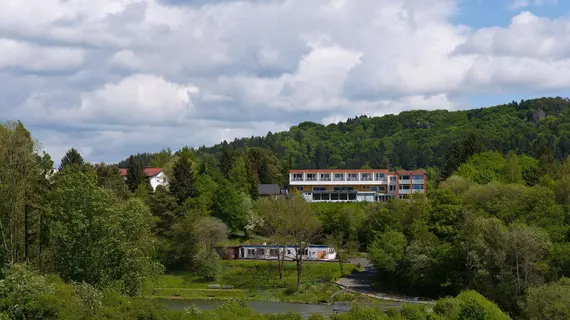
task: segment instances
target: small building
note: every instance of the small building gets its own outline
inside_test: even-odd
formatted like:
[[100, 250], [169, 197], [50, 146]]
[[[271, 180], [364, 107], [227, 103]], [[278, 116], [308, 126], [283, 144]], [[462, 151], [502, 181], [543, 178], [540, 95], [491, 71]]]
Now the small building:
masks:
[[286, 190], [282, 189], [281, 188], [278, 184], [259, 184], [258, 187], [258, 192], [260, 197], [278, 198], [287, 194]]
[[[165, 186], [168, 186], [168, 182], [165, 174], [163, 169], [161, 168], [145, 168], [144, 171], [145, 176], [149, 177], [150, 184], [153, 190], [154, 192], [159, 185]], [[120, 173], [124, 178], [126, 180], [128, 169], [120, 169]]]
[[[239, 247], [238, 259], [265, 260], [277, 260], [280, 256], [284, 254], [284, 260], [292, 261], [296, 259], [296, 256], [298, 247], [293, 245], [286, 245], [282, 246], [272, 245], [243, 245]], [[312, 261], [330, 261], [336, 259], [336, 253], [335, 249], [324, 245], [309, 245], [304, 251], [302, 255], [303, 260]]]

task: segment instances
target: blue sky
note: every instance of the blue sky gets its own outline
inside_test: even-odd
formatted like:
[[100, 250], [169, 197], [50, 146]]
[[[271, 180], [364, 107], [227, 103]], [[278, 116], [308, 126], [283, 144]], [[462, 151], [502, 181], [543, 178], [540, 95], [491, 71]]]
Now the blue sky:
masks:
[[570, 96], [570, 0], [306, 0], [66, 0], [2, 0], [0, 4], [0, 120], [22, 120], [56, 161], [71, 147], [76, 147], [88, 161], [117, 162], [132, 153], [158, 151], [162, 149], [215, 144], [224, 140], [285, 130], [301, 121], [314, 121], [326, 124], [362, 114], [377, 116], [413, 109], [443, 109], [456, 110], [488, 106], [544, 96]]

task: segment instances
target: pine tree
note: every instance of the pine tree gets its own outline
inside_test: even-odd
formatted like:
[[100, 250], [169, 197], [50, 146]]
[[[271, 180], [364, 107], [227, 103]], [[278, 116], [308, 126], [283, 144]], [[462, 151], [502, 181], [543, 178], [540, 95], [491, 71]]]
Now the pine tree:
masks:
[[60, 171], [67, 167], [74, 166], [80, 167], [84, 164], [84, 160], [80, 154], [75, 148], [71, 148], [65, 155], [62, 159], [59, 167], [59, 171]]
[[260, 184], [269, 184], [273, 182], [272, 175], [270, 170], [270, 166], [267, 158], [264, 158], [262, 162], [261, 166], [259, 170], [259, 178]]
[[226, 141], [224, 141], [222, 148], [222, 154], [219, 162], [219, 166], [221, 171], [226, 178], [229, 178], [229, 173], [231, 169], [235, 157], [234, 150], [228, 145]]
[[142, 184], [147, 179], [144, 173], [144, 167], [143, 162], [130, 155], [126, 181], [128, 187], [131, 192], [136, 192], [140, 184]]
[[186, 153], [182, 153], [174, 165], [172, 172], [172, 177], [169, 186], [171, 192], [176, 198], [179, 205], [182, 205], [188, 198], [192, 198], [196, 196], [196, 173], [193, 166], [193, 162], [190, 157], [190, 155]]

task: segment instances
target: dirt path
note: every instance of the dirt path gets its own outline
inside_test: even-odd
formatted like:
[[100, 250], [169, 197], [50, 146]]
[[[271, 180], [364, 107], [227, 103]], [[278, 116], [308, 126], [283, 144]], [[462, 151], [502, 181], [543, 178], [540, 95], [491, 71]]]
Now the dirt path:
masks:
[[359, 258], [350, 260], [349, 263], [354, 264], [360, 264], [364, 270], [351, 274], [336, 281], [336, 284], [344, 288], [348, 291], [365, 295], [374, 298], [390, 301], [410, 303], [433, 304], [433, 301], [420, 300], [415, 297], [409, 297], [393, 295], [380, 292], [371, 287], [371, 285], [376, 276], [376, 272], [370, 261], [364, 258]]

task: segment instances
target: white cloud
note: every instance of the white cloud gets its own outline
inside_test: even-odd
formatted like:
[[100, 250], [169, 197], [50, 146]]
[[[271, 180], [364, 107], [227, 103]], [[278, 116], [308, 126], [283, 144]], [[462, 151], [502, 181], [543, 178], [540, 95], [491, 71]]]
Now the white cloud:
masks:
[[[122, 158], [129, 152], [150, 151], [172, 146], [209, 144], [243, 135], [264, 134], [306, 120], [329, 122], [357, 114], [380, 115], [410, 109], [458, 108], [458, 102], [466, 95], [499, 91], [516, 93], [522, 90], [562, 90], [570, 87], [570, 19], [538, 17], [526, 11], [514, 16], [508, 26], [472, 29], [457, 24], [458, 0], [326, 0], [214, 1], [183, 5], [163, 0], [43, 0], [3, 0], [0, 5], [0, 94], [8, 103], [0, 104], [0, 113], [39, 127], [37, 137], [58, 154], [63, 147], [74, 145], [94, 159]], [[539, 5], [541, 1], [527, 1], [517, 6]]]
[[510, 0], [509, 7], [509, 8], [513, 9], [517, 9], [526, 8], [532, 6], [533, 6], [554, 5], [558, 3], [558, 0]]
[[78, 49], [55, 47], [46, 47], [9, 39], [4, 39], [0, 38], [0, 69], [5, 68], [16, 68], [33, 71], [52, 71], [65, 70], [80, 67], [83, 63], [84, 58], [83, 51]]

